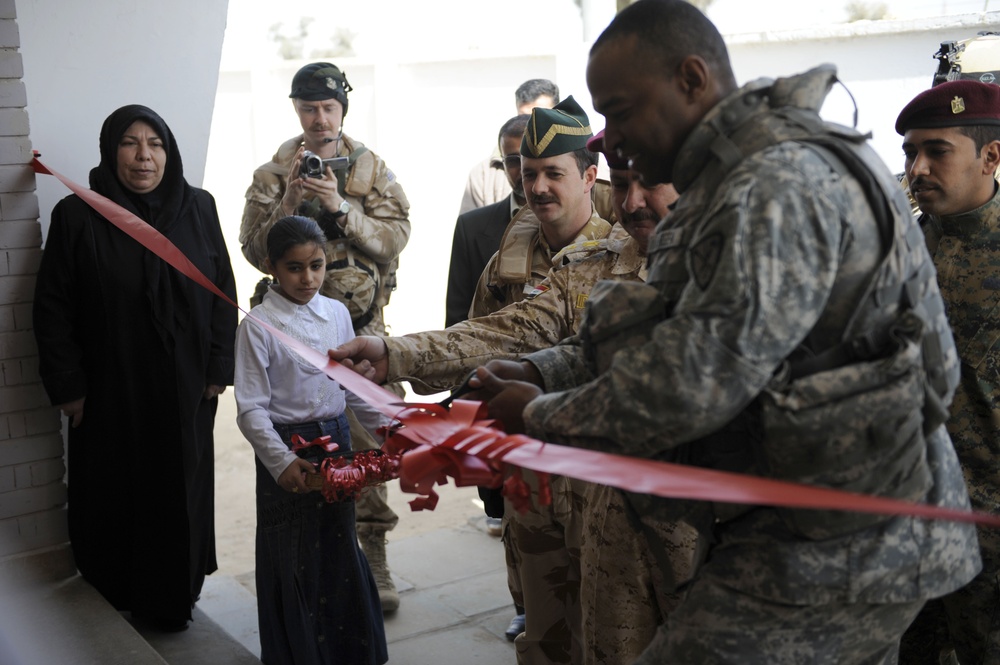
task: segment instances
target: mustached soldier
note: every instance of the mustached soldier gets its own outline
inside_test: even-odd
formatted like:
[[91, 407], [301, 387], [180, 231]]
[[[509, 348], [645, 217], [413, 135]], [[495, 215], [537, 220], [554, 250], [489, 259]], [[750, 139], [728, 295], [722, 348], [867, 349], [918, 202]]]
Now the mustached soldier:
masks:
[[[318, 62], [305, 65], [294, 75], [290, 96], [303, 132], [282, 144], [271, 161], [258, 168], [248, 189], [239, 238], [245, 258], [259, 270], [265, 273], [266, 235], [279, 219], [294, 214], [315, 218], [326, 235], [327, 272], [321, 293], [347, 305], [356, 334], [386, 335], [382, 311], [395, 287], [398, 258], [410, 236], [409, 203], [394, 174], [376, 154], [343, 132], [343, 122], [348, 109], [348, 94], [352, 89], [342, 71], [332, 63]], [[384, 485], [364, 493], [357, 503], [357, 531], [377, 582], [384, 612], [397, 609], [399, 598], [385, 562], [385, 535], [399, 520], [387, 503]], [[369, 436], [358, 436], [352, 443], [355, 450], [378, 448]], [[266, 283], [258, 284], [259, 298]], [[352, 431], [363, 432], [351, 422]]]

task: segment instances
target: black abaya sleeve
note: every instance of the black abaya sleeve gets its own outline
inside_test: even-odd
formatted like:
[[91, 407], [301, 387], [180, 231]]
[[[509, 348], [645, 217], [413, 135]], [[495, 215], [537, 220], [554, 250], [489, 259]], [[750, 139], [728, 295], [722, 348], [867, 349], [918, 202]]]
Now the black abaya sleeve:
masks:
[[86, 301], [81, 292], [96, 277], [85, 274], [84, 266], [80, 266], [79, 253], [89, 246], [84, 234], [90, 227], [86, 219], [79, 216], [82, 203], [73, 195], [62, 200], [54, 208], [37, 278], [32, 309], [34, 333], [39, 352], [39, 372], [45, 389], [53, 406], [83, 398], [88, 390], [84, 367], [81, 323], [85, 321], [86, 312], [82, 311]]

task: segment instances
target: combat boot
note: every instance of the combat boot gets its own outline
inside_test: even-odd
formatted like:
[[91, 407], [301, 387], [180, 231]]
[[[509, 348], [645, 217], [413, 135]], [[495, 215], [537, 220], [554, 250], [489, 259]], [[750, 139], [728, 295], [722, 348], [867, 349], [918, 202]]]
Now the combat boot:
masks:
[[359, 539], [378, 589], [379, 597], [383, 613], [395, 612], [399, 606], [399, 596], [388, 567], [386, 557], [386, 545], [385, 530], [368, 529], [358, 529]]

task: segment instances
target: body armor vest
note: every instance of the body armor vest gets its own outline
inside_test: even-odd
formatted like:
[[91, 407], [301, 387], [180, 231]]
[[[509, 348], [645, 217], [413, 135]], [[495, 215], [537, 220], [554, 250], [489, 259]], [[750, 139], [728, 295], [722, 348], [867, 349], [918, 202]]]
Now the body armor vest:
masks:
[[[836, 78], [835, 69], [828, 65], [789, 79], [751, 84], [694, 131], [711, 156], [698, 172], [674, 170], [679, 192], [691, 185], [700, 193], [712, 194], [735, 167], [748, 156], [781, 142], [794, 141], [818, 154], [837, 173], [860, 183], [877, 222], [885, 251], [851, 317], [840, 343], [825, 349], [808, 348], [808, 339], [783, 363], [752, 406], [711, 435], [672, 450], [671, 460], [720, 470], [757, 471], [761, 476], [907, 500], [921, 500], [933, 482], [927, 460], [925, 435], [943, 424], [958, 381], [959, 362], [937, 285], [935, 269], [902, 190], [859, 132], [823, 121], [817, 111]], [[598, 371], [634, 332], [643, 338], [657, 321], [669, 316], [678, 296], [691, 279], [685, 258], [691, 227], [659, 228], [650, 242], [649, 286], [634, 284], [608, 285], [592, 294], [580, 339]], [[852, 532], [885, 520], [885, 516], [839, 511], [778, 509], [787, 526], [801, 537], [823, 539]], [[726, 520], [749, 510], [743, 506], [717, 505], [712, 518]], [[605, 298], [633, 305], [615, 316], [594, 304]], [[688, 501], [687, 518], [692, 510], [705, 510]], [[677, 213], [684, 205], [685, 192], [678, 204]], [[611, 353], [601, 351], [610, 342]]]

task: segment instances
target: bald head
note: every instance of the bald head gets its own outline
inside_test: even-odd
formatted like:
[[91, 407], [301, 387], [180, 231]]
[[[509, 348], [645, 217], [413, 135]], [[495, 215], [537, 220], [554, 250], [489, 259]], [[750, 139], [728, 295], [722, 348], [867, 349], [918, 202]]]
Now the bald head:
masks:
[[641, 0], [621, 11], [591, 48], [587, 69], [587, 82], [594, 108], [605, 117], [604, 146], [629, 161], [631, 168], [639, 172], [647, 183], [676, 183], [673, 172], [678, 153], [687, 138], [705, 115], [736, 88], [726, 48], [717, 29], [701, 12], [683, 0]]
[[698, 56], [710, 67], [721, 84], [731, 90], [737, 87], [726, 46], [717, 28], [701, 11], [685, 0], [640, 0], [622, 10], [596, 40], [589, 53], [592, 57], [603, 45], [623, 39], [634, 38], [633, 42], [647, 67], [667, 73], [674, 72], [683, 59], [689, 56]]

